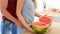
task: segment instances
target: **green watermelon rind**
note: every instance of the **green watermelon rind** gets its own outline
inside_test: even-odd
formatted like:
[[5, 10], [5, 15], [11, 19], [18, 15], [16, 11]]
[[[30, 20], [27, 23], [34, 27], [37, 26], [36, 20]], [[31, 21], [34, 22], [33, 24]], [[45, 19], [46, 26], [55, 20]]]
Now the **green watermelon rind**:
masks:
[[33, 29], [38, 33], [45, 33], [48, 27], [44, 28], [40, 28], [39, 26], [39, 28], [35, 26], [32, 26]]

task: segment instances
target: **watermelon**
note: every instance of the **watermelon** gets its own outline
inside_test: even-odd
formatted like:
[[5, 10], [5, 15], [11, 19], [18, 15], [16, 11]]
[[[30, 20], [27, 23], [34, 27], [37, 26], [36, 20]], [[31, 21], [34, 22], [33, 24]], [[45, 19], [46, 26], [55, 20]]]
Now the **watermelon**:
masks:
[[38, 19], [40, 20], [38, 21], [43, 22], [47, 24], [51, 24], [52, 20], [49, 16], [43, 16]]
[[42, 34], [46, 32], [47, 28], [50, 26], [48, 25], [43, 22], [35, 22], [32, 24], [32, 28], [39, 34]]
[[48, 28], [51, 24], [52, 20], [50, 17], [46, 16], [43, 16], [39, 18], [39, 22], [35, 22], [32, 24], [32, 28], [39, 34], [41, 34], [45, 33]]

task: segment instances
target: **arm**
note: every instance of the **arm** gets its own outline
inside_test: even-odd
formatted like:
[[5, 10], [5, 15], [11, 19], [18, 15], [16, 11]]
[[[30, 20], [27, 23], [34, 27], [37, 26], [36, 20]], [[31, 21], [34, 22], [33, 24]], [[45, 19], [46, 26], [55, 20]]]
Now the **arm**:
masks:
[[[33, 1], [35, 5], [35, 10], [37, 9], [37, 0], [33, 0]], [[35, 11], [35, 15], [36, 16], [40, 18], [41, 17], [40, 13], [39, 13]]]
[[35, 7], [36, 10], [37, 8], [37, 0], [33, 0]]
[[18, 0], [17, 3], [17, 9], [15, 10], [17, 10], [16, 14], [18, 17], [18, 18], [24, 26], [25, 28], [33, 32], [34, 30], [30, 28], [31, 27], [27, 24], [26, 23], [22, 15], [21, 14], [24, 1], [25, 0]]
[[20, 26], [22, 26], [16, 18], [15, 18], [6, 10], [7, 6], [8, 0], [1, 0], [4, 1], [0, 3], [2, 3], [1, 6], [1, 10], [3, 11], [1, 11], [4, 16], [8, 19], [15, 23], [16, 24]]
[[[33, 0], [35, 7], [35, 11], [37, 8], [37, 0]], [[35, 12], [35, 16], [40, 17], [41, 15], [37, 12]]]
[[[37, 0], [33, 0], [35, 5], [35, 10], [37, 9]], [[40, 17], [41, 16], [40, 13], [39, 13], [35, 11], [35, 12], [35, 16]]]

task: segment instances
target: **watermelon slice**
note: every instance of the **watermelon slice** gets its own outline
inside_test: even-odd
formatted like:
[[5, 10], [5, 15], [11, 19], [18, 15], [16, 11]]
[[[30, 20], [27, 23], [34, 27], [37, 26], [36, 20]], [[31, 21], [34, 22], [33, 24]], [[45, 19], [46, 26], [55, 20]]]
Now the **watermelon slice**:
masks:
[[50, 24], [52, 21], [53, 20], [49, 17], [47, 16], [43, 16], [38, 19], [40, 20], [38, 21], [43, 22], [47, 24]]
[[33, 24], [34, 26], [44, 28], [49, 26], [43, 22], [34, 22]]
[[43, 22], [35, 22], [32, 24], [32, 28], [39, 34], [42, 34], [46, 32], [47, 28], [50, 26], [48, 25]]

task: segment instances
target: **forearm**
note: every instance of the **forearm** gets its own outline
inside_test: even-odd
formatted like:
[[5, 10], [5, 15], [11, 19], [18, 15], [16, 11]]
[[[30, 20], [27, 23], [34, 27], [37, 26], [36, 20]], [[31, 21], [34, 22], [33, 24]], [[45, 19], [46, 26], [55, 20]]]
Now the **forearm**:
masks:
[[17, 3], [16, 14], [19, 20], [20, 22], [21, 20], [21, 22], [24, 26], [24, 27], [28, 29], [28, 26], [30, 28], [26, 23], [22, 15], [21, 14], [22, 9], [24, 1], [25, 0], [18, 0]]
[[26, 29], [31, 30], [30, 26], [27, 24], [26, 23], [23, 17], [19, 12], [17, 15], [19, 19]]
[[10, 14], [6, 9], [8, 5], [8, 0], [2, 0], [1, 3], [1, 11], [2, 13], [5, 17], [13, 22], [19, 26], [22, 26], [20, 22], [21, 21], [19, 21]]
[[24, 2], [24, 0], [18, 0], [17, 3], [16, 14], [20, 22], [23, 24], [25, 28], [31, 31], [33, 30], [29, 27], [28, 23], [27, 25], [26, 23], [22, 15], [21, 16], [22, 9]]
[[21, 23], [15, 18], [6, 10], [2, 10], [2, 13], [5, 17], [13, 22], [19, 26], [21, 26]]
[[33, 0], [35, 7], [36, 10], [37, 8], [37, 0]]

